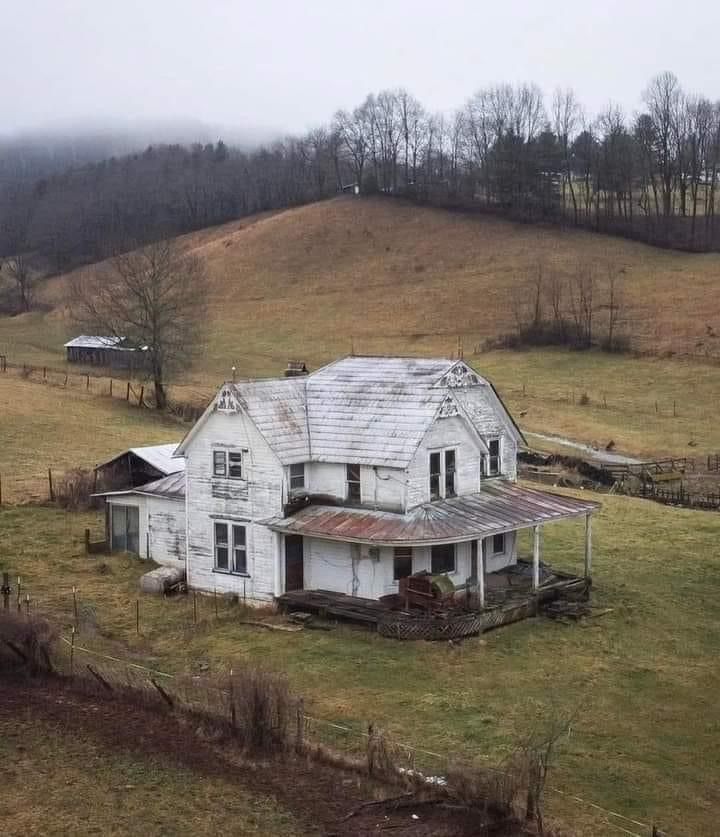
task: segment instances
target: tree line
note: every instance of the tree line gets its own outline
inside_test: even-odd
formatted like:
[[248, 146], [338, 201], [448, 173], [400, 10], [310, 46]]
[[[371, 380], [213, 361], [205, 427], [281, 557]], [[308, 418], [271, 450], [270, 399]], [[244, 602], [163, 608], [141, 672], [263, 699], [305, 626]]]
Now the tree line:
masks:
[[631, 118], [614, 105], [591, 118], [572, 90], [557, 90], [548, 100], [535, 84], [501, 84], [480, 89], [453, 113], [433, 114], [403, 88], [372, 94], [353, 110], [340, 110], [329, 123], [300, 136], [290, 136], [248, 151], [222, 143], [148, 146], [143, 152], [75, 165], [61, 172], [41, 172], [25, 160], [23, 172], [10, 172], [0, 184], [0, 257], [16, 259], [30, 254], [50, 272], [101, 259], [123, 249], [261, 211], [293, 206], [350, 191], [400, 196], [428, 204], [489, 212], [523, 221], [561, 223], [640, 239], [657, 245], [699, 250], [720, 249], [720, 232], [715, 217], [720, 175], [720, 103], [685, 92], [674, 75], [666, 72], [652, 79], [643, 94], [643, 109]]

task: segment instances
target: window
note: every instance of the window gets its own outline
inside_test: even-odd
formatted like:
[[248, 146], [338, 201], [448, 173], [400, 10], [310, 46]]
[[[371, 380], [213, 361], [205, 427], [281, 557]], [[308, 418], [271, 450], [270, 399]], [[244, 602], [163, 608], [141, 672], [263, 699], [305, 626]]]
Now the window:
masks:
[[247, 574], [247, 559], [246, 536], [246, 527], [239, 525], [233, 525], [233, 572], [238, 573]]
[[488, 466], [487, 475], [491, 476], [500, 474], [501, 465], [500, 448], [500, 439], [493, 439], [488, 441], [489, 455], [487, 461]]
[[445, 497], [451, 497], [455, 495], [455, 450], [445, 450]]
[[451, 497], [456, 495], [456, 452], [453, 448], [442, 451], [431, 452], [429, 468], [430, 476], [430, 499], [434, 500], [444, 497]]
[[242, 525], [229, 524], [224, 522], [214, 522], [214, 537], [215, 569], [219, 571], [247, 575], [247, 552], [246, 527]]
[[224, 523], [215, 523], [214, 527], [215, 533], [215, 567], [220, 570], [229, 571], [229, 553], [228, 530], [228, 524]]
[[440, 452], [434, 452], [430, 454], [430, 496], [432, 500], [439, 499], [440, 495], [441, 471], [441, 457]]
[[398, 547], [394, 549], [393, 576], [393, 580], [398, 580], [412, 575], [412, 548], [408, 547]]
[[347, 499], [350, 501], [357, 502], [361, 502], [360, 477], [360, 466], [353, 464], [347, 464], [346, 469], [347, 491]]
[[501, 554], [505, 552], [505, 534], [499, 534], [493, 536], [493, 554]]
[[231, 479], [243, 479], [243, 455], [247, 451], [233, 451], [217, 450], [213, 452], [213, 476], [218, 477], [228, 477]]
[[304, 463], [290, 465], [289, 475], [290, 489], [295, 490], [303, 489], [305, 486], [305, 467]]
[[243, 479], [243, 452], [232, 452], [232, 451], [228, 453], [228, 474], [231, 479]]
[[432, 574], [450, 573], [455, 572], [455, 548], [454, 544], [434, 545], [431, 550], [431, 570]]
[[226, 458], [226, 451], [213, 451], [213, 476], [225, 477], [227, 475]]

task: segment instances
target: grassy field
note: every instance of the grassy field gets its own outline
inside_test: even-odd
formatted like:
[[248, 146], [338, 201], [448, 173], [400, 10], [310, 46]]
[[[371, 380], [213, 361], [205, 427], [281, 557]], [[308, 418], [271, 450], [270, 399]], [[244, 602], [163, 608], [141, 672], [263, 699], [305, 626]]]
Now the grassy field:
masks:
[[[206, 351], [189, 376], [225, 376], [233, 364], [246, 375], [276, 373], [289, 357], [300, 356], [314, 365], [350, 351], [449, 354], [462, 334], [466, 352], [514, 326], [513, 301], [519, 288], [542, 260], [547, 272], [568, 276], [580, 265], [592, 264], [600, 270], [610, 261], [622, 271], [625, 301], [624, 319], [635, 348], [645, 351], [720, 355], [720, 296], [717, 292], [720, 255], [678, 253], [581, 231], [533, 227], [482, 216], [473, 217], [381, 199], [339, 199], [240, 221], [182, 237], [183, 246], [206, 259], [211, 280], [209, 337]], [[66, 310], [68, 277], [59, 277], [47, 283], [40, 297], [51, 310], [3, 320], [0, 330], [0, 352], [19, 362], [46, 364], [62, 362], [62, 339], [74, 332]], [[95, 271], [108, 269], [102, 264], [87, 269]]]
[[114, 836], [142, 833], [146, 835], [196, 835], [202, 837], [224, 833], [254, 836], [307, 834], [307, 828], [296, 823], [292, 815], [280, 807], [275, 799], [245, 792], [230, 776], [204, 775], [193, 769], [169, 762], [167, 758], [141, 758], [136, 754], [119, 752], [117, 745], [82, 730], [77, 734], [68, 734], [67, 724], [39, 719], [28, 710], [8, 718], [0, 707], [0, 762], [2, 766], [2, 811], [3, 833], [10, 835], [38, 834], [55, 837], [92, 834]]
[[89, 395], [80, 389], [68, 390], [20, 379], [12, 374], [0, 375], [0, 455], [0, 475], [4, 502], [44, 499], [48, 496], [48, 467], [58, 475], [67, 468], [80, 467], [90, 468], [131, 446], [179, 441], [187, 428], [171, 419], [129, 406], [123, 401]]
[[[434, 752], [472, 757], [485, 753], [499, 758], [519, 737], [554, 717], [575, 714], [571, 736], [563, 742], [552, 784], [644, 821], [657, 820], [675, 834], [713, 835], [720, 798], [720, 758], [716, 745], [720, 727], [720, 671], [715, 663], [720, 637], [720, 578], [717, 553], [718, 518], [714, 514], [670, 509], [641, 500], [607, 496], [596, 525], [595, 604], [613, 611], [578, 627], [531, 620], [467, 642], [455, 650], [439, 644], [403, 644], [345, 627], [329, 632], [276, 633], [237, 624], [237, 611], [222, 602], [216, 623], [211, 599], [200, 599], [200, 625], [192, 626], [192, 606], [188, 599], [164, 600], [141, 598], [141, 637], [134, 632], [138, 577], [148, 567], [123, 556], [90, 560], [81, 553], [82, 530], [99, 522], [93, 515], [68, 515], [51, 508], [17, 507], [0, 511], [0, 567], [21, 574], [36, 607], [56, 613], [69, 626], [72, 611], [71, 587], [78, 586], [83, 616], [82, 642], [96, 648], [112, 648], [166, 670], [195, 670], [203, 662], [216, 672], [251, 659], [288, 672], [294, 688], [304, 695], [311, 715], [363, 727], [370, 720], [380, 723], [396, 737]], [[574, 522], [547, 527], [544, 554], [558, 565], [577, 570], [581, 564], [582, 530]], [[587, 835], [602, 833], [591, 810], [551, 795], [551, 810]]]

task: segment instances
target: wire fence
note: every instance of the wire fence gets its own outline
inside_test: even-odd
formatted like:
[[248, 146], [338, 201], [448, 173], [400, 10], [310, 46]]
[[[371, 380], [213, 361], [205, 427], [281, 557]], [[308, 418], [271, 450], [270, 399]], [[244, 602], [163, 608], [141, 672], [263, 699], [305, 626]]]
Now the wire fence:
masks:
[[[99, 633], [97, 609], [80, 599], [78, 590], [57, 591], [46, 599], [38, 599], [17, 579], [6, 573], [3, 580], [3, 609], [15, 610], [26, 617], [40, 616], [64, 628], [52, 659], [57, 672], [68, 678], [88, 678], [109, 696], [115, 693], [124, 696], [131, 693], [149, 703], [211, 716], [232, 723], [234, 717], [232, 687], [222, 685], [223, 676], [233, 677], [232, 668], [212, 679], [206, 671], [196, 675], [183, 675], [89, 646], [87, 641]], [[451, 771], [464, 762], [468, 765], [479, 763], [487, 770], [504, 773], [496, 758], [478, 751], [463, 754], [440, 752], [386, 734], [374, 723], [362, 724], [341, 718], [327, 719], [308, 710], [302, 698], [297, 698], [293, 710], [296, 740], [311, 748], [318, 746], [340, 756], [339, 766], [354, 765], [364, 770], [376, 756], [378, 745], [395, 770], [429, 783], [444, 786]], [[634, 837], [648, 837], [662, 833], [652, 824], [611, 809], [576, 793], [548, 784], [546, 792], [584, 809], [585, 815], [598, 820], [597, 824]], [[188, 630], [231, 616], [241, 624], [245, 610], [215, 597], [199, 612], [196, 595], [191, 594], [185, 610]], [[128, 603], [127, 620], [140, 636], [145, 629], [144, 606], [139, 598]], [[11, 595], [10, 582], [17, 584]], [[257, 621], [249, 621], [245, 624], [264, 624]]]

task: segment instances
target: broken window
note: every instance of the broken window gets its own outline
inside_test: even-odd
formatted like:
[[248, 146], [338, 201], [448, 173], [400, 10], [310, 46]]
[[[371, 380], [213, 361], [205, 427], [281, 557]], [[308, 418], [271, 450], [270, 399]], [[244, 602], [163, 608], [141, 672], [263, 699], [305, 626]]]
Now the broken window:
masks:
[[347, 499], [352, 502], [361, 502], [360, 472], [360, 466], [355, 464], [346, 464]]
[[393, 580], [398, 580], [412, 575], [412, 548], [408, 547], [396, 547], [394, 550], [393, 573]]
[[226, 455], [225, 451], [213, 451], [213, 476], [225, 477], [227, 473], [226, 462]]
[[447, 449], [443, 451], [435, 451], [430, 453], [429, 467], [430, 477], [430, 496], [431, 500], [455, 496], [456, 492], [456, 449]]

